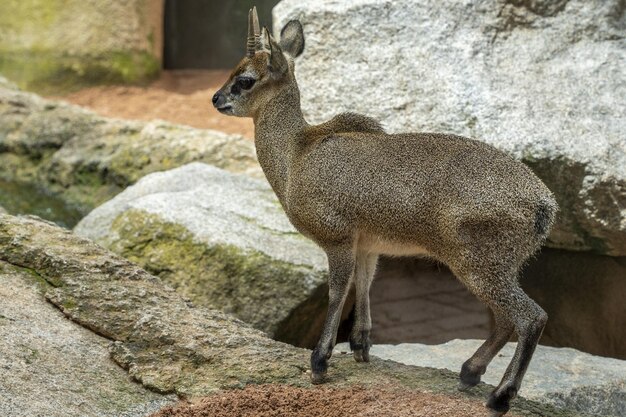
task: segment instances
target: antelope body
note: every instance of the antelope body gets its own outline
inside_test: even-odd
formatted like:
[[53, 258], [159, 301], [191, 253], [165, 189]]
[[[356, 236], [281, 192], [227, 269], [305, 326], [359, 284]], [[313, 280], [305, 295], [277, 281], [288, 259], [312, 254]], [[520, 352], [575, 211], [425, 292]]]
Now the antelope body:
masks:
[[329, 308], [322, 335], [311, 357], [312, 383], [323, 382], [334, 345], [343, 305], [351, 284], [356, 286], [355, 323], [349, 340], [356, 361], [369, 362], [371, 318], [369, 304], [369, 291], [379, 255], [426, 255], [446, 264], [467, 287], [493, 311], [496, 328], [476, 353], [463, 364], [460, 376], [460, 390], [477, 385], [489, 363], [515, 331], [519, 341], [515, 354], [500, 383], [490, 396], [487, 405], [496, 417], [505, 414], [516, 394], [547, 319], [546, 313], [522, 291], [518, 284], [518, 274], [521, 267], [542, 245], [554, 221], [557, 205], [550, 190], [524, 165], [485, 143], [459, 136], [431, 133], [387, 134], [376, 120], [358, 114], [344, 113], [323, 124], [313, 126], [306, 122], [301, 112], [299, 91], [294, 75], [294, 60], [304, 49], [304, 35], [299, 21], [291, 21], [282, 29], [280, 44], [264, 29], [262, 35], [255, 9], [250, 11], [247, 56], [239, 63], [226, 83], [213, 97], [213, 104], [223, 114], [254, 118], [257, 155], [266, 176], [290, 220], [299, 231], [313, 240], [326, 252], [329, 264]]

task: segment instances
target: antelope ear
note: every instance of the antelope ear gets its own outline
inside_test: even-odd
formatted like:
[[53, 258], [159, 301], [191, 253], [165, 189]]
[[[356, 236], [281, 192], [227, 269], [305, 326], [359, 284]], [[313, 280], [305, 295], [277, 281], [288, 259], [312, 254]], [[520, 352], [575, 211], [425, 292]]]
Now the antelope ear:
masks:
[[281, 75], [289, 71], [289, 66], [287, 60], [283, 54], [282, 50], [280, 46], [269, 33], [268, 29], [264, 27], [264, 45], [269, 51], [269, 59], [268, 66], [271, 73], [275, 75]]
[[301, 23], [297, 20], [291, 20], [282, 28], [280, 36], [280, 45], [283, 51], [293, 57], [298, 57], [303, 51], [305, 42], [304, 39], [303, 29]]

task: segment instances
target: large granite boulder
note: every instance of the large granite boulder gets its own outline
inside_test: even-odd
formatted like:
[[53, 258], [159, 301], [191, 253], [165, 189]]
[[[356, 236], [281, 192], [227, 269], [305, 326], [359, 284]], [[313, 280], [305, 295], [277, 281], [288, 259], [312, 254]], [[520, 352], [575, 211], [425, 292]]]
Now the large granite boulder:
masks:
[[289, 222], [272, 190], [266, 181], [233, 174], [206, 164], [193, 163], [168, 171], [150, 174], [89, 214], [74, 228], [77, 234], [88, 238], [135, 262], [161, 278], [196, 303], [228, 312], [279, 339], [300, 345], [317, 334], [324, 318], [326, 306], [326, 256], [313, 242], [299, 234]]
[[321, 122], [342, 111], [355, 111], [376, 117], [389, 132], [416, 131], [443, 131], [478, 138], [508, 153], [529, 165], [555, 193], [561, 209], [556, 226], [550, 238], [550, 246], [572, 250], [592, 250], [601, 254], [626, 255], [626, 113], [626, 82], [622, 73], [626, 63], [624, 2], [620, 0], [480, 0], [474, 1], [440, 0], [411, 1], [361, 0], [304, 2], [296, 0], [283, 0], [273, 9], [275, 34], [291, 18], [303, 21], [306, 43], [304, 54], [296, 62], [296, 75], [301, 90], [303, 110], [309, 122]]
[[[536, 350], [523, 382], [520, 394], [529, 399], [552, 404], [557, 407], [574, 409], [582, 412], [605, 417], [626, 415], [626, 361], [595, 356], [568, 348], [553, 348], [539, 345]], [[406, 344], [394, 345], [374, 345], [371, 350], [371, 354], [380, 358], [417, 366], [427, 366], [455, 371], [459, 371], [463, 362], [473, 354], [483, 341], [477, 340], [455, 340], [439, 345]], [[513, 355], [516, 343], [508, 343], [490, 365], [482, 379], [486, 383], [496, 385], [500, 380]], [[348, 344], [342, 344], [335, 347], [336, 352], [349, 351]]]
[[202, 161], [229, 170], [261, 177], [262, 173], [256, 159], [253, 143], [240, 136], [224, 134], [220, 132], [173, 125], [162, 121], [142, 122], [105, 118], [78, 107], [41, 98], [33, 94], [0, 87], [0, 179], [21, 183], [34, 183], [50, 192], [61, 194], [63, 199], [85, 213], [113, 196], [148, 173], [173, 168], [192, 161]]
[[109, 359], [109, 340], [90, 331], [66, 319], [59, 310], [46, 301], [43, 295], [45, 284], [41, 277], [29, 270], [0, 261], [0, 414], [4, 416], [21, 417], [40, 416], [55, 417], [78, 416], [142, 417], [176, 400], [176, 396], [165, 396], [152, 392], [140, 384], [131, 380], [125, 371]]
[[82, 85], [101, 82], [134, 82], [147, 79], [159, 73], [161, 67], [163, 20], [163, 0], [134, 0], [121, 2], [112, 0], [29, 0], [25, 1], [3, 1], [0, 10], [0, 71], [18, 82], [22, 87], [57, 91]]
[[[0, 279], [23, 273], [31, 276], [23, 282], [38, 281], [44, 298], [73, 322], [109, 340], [109, 357], [128, 372], [133, 379], [151, 390], [162, 393], [175, 393], [185, 398], [216, 394], [220, 390], [264, 383], [287, 384], [311, 388], [308, 367], [309, 351], [271, 340], [261, 332], [227, 314], [192, 305], [156, 277], [88, 240], [75, 235], [50, 223], [30, 217], [16, 217], [0, 214], [0, 261], [3, 269]], [[350, 355], [339, 355], [331, 361], [329, 387], [360, 386], [427, 391], [474, 403], [482, 401], [493, 387], [482, 384], [469, 393], [459, 393], [456, 388], [458, 379], [454, 372], [409, 366], [375, 358], [367, 365], [356, 363]], [[579, 412], [517, 398], [510, 413], [521, 416], [582, 416]], [[0, 401], [1, 415], [34, 415], [14, 413], [10, 402]], [[2, 383], [16, 387], [21, 374], [9, 372]], [[41, 389], [54, 391], [56, 379], [48, 377], [42, 381]], [[59, 384], [56, 391], [49, 396], [53, 401], [66, 393]], [[38, 366], [47, 366], [50, 355], [45, 355]], [[63, 321], [59, 315], [49, 314], [50, 321]], [[28, 395], [43, 393], [29, 389]], [[23, 356], [30, 357], [27, 350]]]

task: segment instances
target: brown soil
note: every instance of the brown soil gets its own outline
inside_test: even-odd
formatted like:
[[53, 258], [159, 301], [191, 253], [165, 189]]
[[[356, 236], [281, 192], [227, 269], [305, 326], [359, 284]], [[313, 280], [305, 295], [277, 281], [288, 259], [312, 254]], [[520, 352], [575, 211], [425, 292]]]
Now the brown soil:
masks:
[[292, 417], [382, 417], [386, 416], [401, 417], [435, 417], [440, 416], [473, 417], [486, 415], [487, 411], [481, 403], [475, 399], [414, 391], [356, 387], [345, 388], [315, 387], [311, 389], [276, 385], [263, 385], [259, 386], [249, 386], [244, 389], [224, 392], [192, 402], [182, 402], [177, 405], [166, 407], [150, 417]]
[[161, 119], [198, 128], [214, 129], [229, 133], [241, 134], [249, 139], [254, 137], [253, 121], [248, 118], [237, 118], [223, 115], [216, 111], [211, 103], [211, 97], [228, 78], [229, 71], [221, 70], [178, 70], [176, 71], [164, 71], [159, 79], [146, 87], [130, 86], [101, 86], [89, 88], [61, 97], [55, 97], [93, 110], [102, 115], [112, 117], [144, 120]]

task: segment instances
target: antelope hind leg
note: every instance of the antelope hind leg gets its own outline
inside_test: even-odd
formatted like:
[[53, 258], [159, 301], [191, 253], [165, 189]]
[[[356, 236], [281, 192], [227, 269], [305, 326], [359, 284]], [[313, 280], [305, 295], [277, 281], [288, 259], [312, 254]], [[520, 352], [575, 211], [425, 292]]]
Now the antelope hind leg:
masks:
[[489, 364], [506, 343], [509, 341], [514, 329], [513, 324], [507, 320], [504, 316], [494, 313], [495, 321], [495, 328], [489, 337], [463, 365], [460, 374], [459, 390], [464, 391], [475, 386], [479, 383]]

